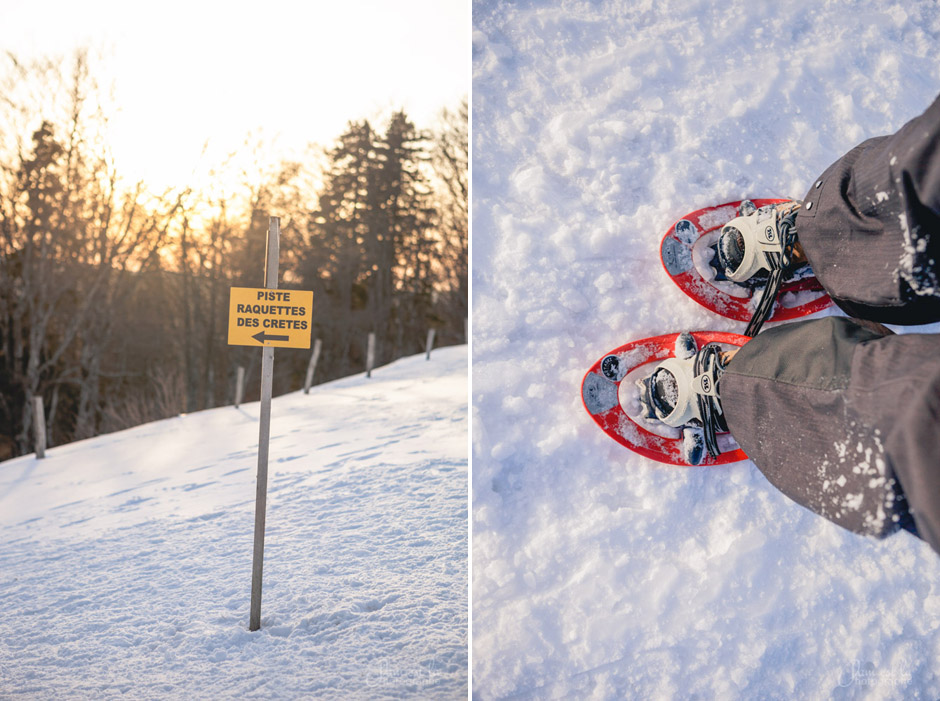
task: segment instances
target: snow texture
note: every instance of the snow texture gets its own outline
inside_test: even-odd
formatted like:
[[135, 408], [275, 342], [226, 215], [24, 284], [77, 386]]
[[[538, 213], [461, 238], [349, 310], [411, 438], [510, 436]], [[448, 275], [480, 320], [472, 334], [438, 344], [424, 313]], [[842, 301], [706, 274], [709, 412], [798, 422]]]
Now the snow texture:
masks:
[[599, 431], [581, 405], [579, 385], [586, 369], [606, 352], [631, 340], [679, 330], [742, 331], [743, 324], [710, 314], [669, 283], [657, 251], [666, 229], [687, 212], [718, 203], [757, 197], [801, 197], [828, 165], [865, 138], [892, 132], [927, 107], [940, 90], [940, 8], [934, 0], [875, 1], [671, 0], [476, 2], [473, 15], [473, 339], [472, 362], [473, 692], [476, 699], [937, 699], [940, 693], [940, 557], [907, 532], [880, 541], [851, 534], [785, 499], [749, 462], [711, 470], [660, 466], [624, 449]]
[[914, 293], [921, 296], [940, 297], [940, 284], [937, 277], [937, 262], [930, 257], [928, 250], [930, 237], [937, 233], [924, 230], [920, 225], [910, 226], [907, 221], [906, 215], [902, 213], [899, 217], [904, 237], [903, 251], [899, 267], [899, 275], [907, 282]]
[[375, 370], [370, 381], [359, 375], [274, 399], [272, 409], [267, 521], [261, 631], [248, 632], [258, 434], [258, 403], [196, 413], [49, 450], [44, 461], [28, 456], [0, 463], [0, 699], [127, 699], [466, 698], [468, 692], [467, 585], [467, 349], [457, 347], [436, 349], [429, 361], [418, 355]]

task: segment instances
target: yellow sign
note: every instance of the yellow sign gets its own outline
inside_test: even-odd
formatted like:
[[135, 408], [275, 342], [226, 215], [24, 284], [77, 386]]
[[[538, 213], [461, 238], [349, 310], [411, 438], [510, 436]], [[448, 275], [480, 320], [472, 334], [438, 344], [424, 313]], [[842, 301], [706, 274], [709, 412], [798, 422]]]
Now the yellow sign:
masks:
[[230, 291], [230, 307], [228, 337], [228, 345], [264, 346], [297, 348], [310, 348], [311, 343], [313, 291], [308, 291], [233, 287]]

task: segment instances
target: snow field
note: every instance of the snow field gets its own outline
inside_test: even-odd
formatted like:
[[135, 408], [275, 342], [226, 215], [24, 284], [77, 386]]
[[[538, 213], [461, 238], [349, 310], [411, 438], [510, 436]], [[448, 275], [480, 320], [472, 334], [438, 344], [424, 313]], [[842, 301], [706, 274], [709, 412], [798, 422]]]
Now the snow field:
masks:
[[375, 370], [370, 381], [359, 375], [273, 399], [261, 631], [248, 633], [258, 431], [258, 403], [210, 410], [52, 449], [41, 462], [29, 455], [0, 464], [0, 605], [0, 698], [430, 698], [467, 697], [467, 351], [459, 347], [435, 349], [430, 362], [418, 355]]
[[472, 366], [473, 690], [475, 698], [712, 699], [933, 699], [940, 696], [940, 558], [906, 532], [878, 542], [854, 536], [786, 500], [749, 462], [708, 470], [661, 467], [623, 449], [600, 432], [581, 406], [580, 383], [586, 369], [606, 352], [630, 340], [680, 330], [742, 331], [744, 325], [710, 314], [670, 284], [657, 249], [665, 230], [683, 214], [705, 206], [751, 197], [802, 197], [818, 174], [861, 139], [892, 132], [926, 107], [940, 91], [940, 8], [933, 2], [688, 1], [502, 2], [477, 0], [473, 20], [473, 349]]

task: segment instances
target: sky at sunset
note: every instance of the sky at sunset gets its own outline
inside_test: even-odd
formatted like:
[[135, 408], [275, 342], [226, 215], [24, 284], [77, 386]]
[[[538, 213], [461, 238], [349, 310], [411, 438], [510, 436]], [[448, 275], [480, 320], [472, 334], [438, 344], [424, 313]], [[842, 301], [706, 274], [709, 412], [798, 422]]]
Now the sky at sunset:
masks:
[[342, 2], [208, 2], [172, 0], [159, 3], [134, 3], [104, 0], [80, 3], [56, 0], [37, 5], [19, 0], [0, 0], [0, 53], [13, 52], [19, 59], [69, 54], [83, 45], [102, 57], [94, 75], [104, 86], [113, 86], [116, 109], [111, 115], [110, 140], [118, 168], [130, 179], [143, 179], [155, 187], [171, 186], [238, 151], [248, 134], [263, 138], [276, 158], [297, 153], [308, 143], [328, 144], [342, 132], [348, 120], [368, 118], [382, 122], [391, 111], [403, 108], [419, 127], [431, 126], [442, 107], [454, 107], [470, 91], [470, 12], [468, 0], [346, 0]]

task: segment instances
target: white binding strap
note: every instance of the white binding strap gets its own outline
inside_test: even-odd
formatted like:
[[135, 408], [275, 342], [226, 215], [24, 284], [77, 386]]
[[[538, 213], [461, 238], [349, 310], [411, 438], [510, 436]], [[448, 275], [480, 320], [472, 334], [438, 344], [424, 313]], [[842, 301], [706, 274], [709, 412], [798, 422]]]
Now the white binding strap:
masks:
[[740, 232], [744, 241], [744, 258], [736, 270], [726, 269], [725, 274], [728, 278], [736, 282], [744, 282], [762, 270], [772, 270], [766, 253], [783, 253], [783, 242], [778, 229], [776, 208], [770, 206], [759, 209], [750, 215], [734, 218], [722, 227], [723, 235], [728, 228], [734, 228]]

